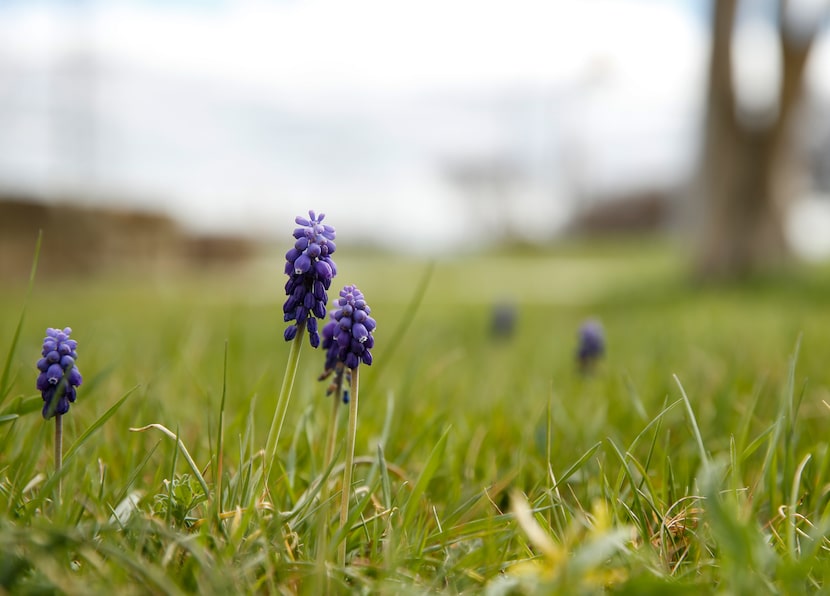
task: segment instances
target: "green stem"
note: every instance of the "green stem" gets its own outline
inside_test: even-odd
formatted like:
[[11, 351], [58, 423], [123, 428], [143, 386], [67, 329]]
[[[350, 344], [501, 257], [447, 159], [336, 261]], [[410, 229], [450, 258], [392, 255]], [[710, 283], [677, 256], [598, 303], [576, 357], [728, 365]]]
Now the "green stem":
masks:
[[[341, 399], [341, 391], [336, 391], [331, 402], [333, 403], [329, 422], [329, 429], [323, 469], [327, 469], [331, 464], [334, 455], [337, 431], [337, 416], [339, 409], [339, 403]], [[322, 490], [325, 491], [325, 484]]]
[[305, 322], [298, 326], [297, 334], [292, 342], [285, 373], [266, 443], [266, 458], [265, 465], [266, 469], [265, 482], [267, 487], [275, 456], [276, 451], [292, 390], [298, 366], [300, 352], [305, 334]]
[[[328, 502], [329, 498], [329, 478], [325, 476], [320, 492], [320, 501], [321, 505], [319, 519], [318, 537], [319, 536], [317, 559], [321, 577], [325, 576], [325, 565], [328, 550], [329, 514]], [[339, 385], [332, 397], [332, 406], [330, 418], [323, 470], [328, 470], [332, 464], [334, 454], [337, 431], [337, 418], [341, 396]], [[323, 593], [329, 593], [328, 583]]]
[[343, 533], [338, 552], [338, 564], [344, 567], [346, 555], [348, 537], [344, 530], [348, 521], [349, 507], [352, 477], [352, 470], [354, 459], [354, 452], [357, 422], [358, 404], [358, 366], [351, 370], [351, 395], [347, 433], [346, 456], [344, 468], [341, 500], [340, 529]]
[[55, 436], [54, 453], [56, 473], [58, 478], [57, 491], [57, 499], [59, 505], [62, 500], [62, 481], [60, 476], [62, 465], [62, 439], [63, 435], [62, 422], [62, 415], [58, 413], [55, 416]]

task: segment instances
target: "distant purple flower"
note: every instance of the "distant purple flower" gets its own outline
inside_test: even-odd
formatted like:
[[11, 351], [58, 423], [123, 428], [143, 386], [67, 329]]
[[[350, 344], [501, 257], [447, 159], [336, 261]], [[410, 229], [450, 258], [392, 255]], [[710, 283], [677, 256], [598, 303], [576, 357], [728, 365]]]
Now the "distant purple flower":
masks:
[[491, 328], [490, 333], [492, 338], [506, 339], [510, 338], [515, 332], [517, 317], [517, 309], [514, 303], [510, 302], [502, 302], [494, 305], [491, 314]]
[[599, 322], [592, 320], [588, 320], [580, 327], [579, 332], [577, 356], [580, 366], [583, 371], [587, 371], [593, 364], [598, 359], [602, 356], [605, 350], [605, 341], [603, 329]]
[[37, 379], [37, 389], [41, 391], [44, 403], [42, 414], [45, 419], [51, 418], [57, 414], [65, 414], [69, 411], [70, 403], [76, 400], [76, 388], [82, 384], [82, 377], [75, 363], [77, 359], [77, 341], [69, 338], [72, 329], [68, 327], [62, 330], [51, 328], [47, 329], [42, 348], [42, 357], [36, 365], [40, 373]]
[[318, 321], [326, 317], [327, 292], [333, 278], [337, 272], [335, 264], [330, 256], [336, 249], [334, 227], [322, 224], [325, 214], [315, 215], [315, 211], [309, 211], [309, 219], [299, 216], [294, 220], [300, 226], [294, 230], [293, 235], [296, 240], [294, 246], [286, 254], [285, 272], [289, 279], [285, 286], [285, 292], [288, 297], [283, 308], [285, 322], [296, 321], [286, 328], [284, 335], [286, 342], [295, 338], [299, 325], [305, 323], [308, 331], [311, 345], [315, 348], [319, 346]]

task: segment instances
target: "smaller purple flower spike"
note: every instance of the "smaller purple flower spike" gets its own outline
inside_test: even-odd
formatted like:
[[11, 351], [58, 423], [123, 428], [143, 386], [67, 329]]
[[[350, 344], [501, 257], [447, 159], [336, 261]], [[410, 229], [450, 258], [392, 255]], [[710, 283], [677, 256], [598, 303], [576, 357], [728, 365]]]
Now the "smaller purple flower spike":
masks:
[[370, 351], [374, 346], [374, 340], [372, 333], [376, 327], [376, 322], [370, 315], [371, 311], [362, 294], [354, 285], [343, 287], [339, 294], [338, 307], [332, 315], [336, 325], [334, 331], [333, 340], [338, 346], [337, 359], [349, 369], [356, 369], [361, 362], [370, 366], [372, 362], [372, 355]]
[[53, 328], [48, 328], [43, 342], [42, 357], [37, 363], [37, 367], [40, 373], [37, 379], [37, 389], [41, 391], [44, 403], [42, 414], [46, 420], [58, 414], [62, 415], [69, 412], [70, 402], [75, 402], [77, 394], [76, 388], [82, 384], [82, 377], [75, 363], [77, 359], [77, 341], [69, 338], [72, 330], [68, 327], [62, 330]]
[[290, 277], [285, 287], [287, 299], [283, 308], [285, 322], [293, 322], [284, 332], [285, 341], [291, 341], [296, 337], [299, 325], [305, 324], [311, 345], [315, 348], [319, 346], [318, 321], [326, 318], [327, 291], [337, 271], [336, 266], [330, 255], [335, 252], [335, 229], [331, 226], [322, 224], [325, 214], [316, 215], [314, 211], [309, 211], [309, 218], [298, 216], [294, 221], [300, 226], [294, 230], [295, 245], [286, 254], [285, 274]]
[[604, 354], [605, 348], [605, 340], [603, 328], [599, 322], [594, 320], [588, 320], [582, 324], [579, 330], [578, 339], [577, 358], [582, 372], [589, 372], [597, 360]]
[[[342, 392], [344, 404], [349, 402], [348, 386], [351, 376], [351, 370], [357, 368], [361, 362], [370, 366], [373, 359], [370, 351], [374, 346], [374, 339], [372, 333], [376, 327], [376, 321], [369, 315], [371, 311], [362, 294], [355, 286], [346, 286], [340, 293], [337, 309], [331, 312], [331, 321], [322, 328], [322, 345], [326, 352], [325, 370], [318, 380], [323, 380], [334, 374], [333, 380], [327, 390], [327, 395]], [[344, 376], [346, 381], [344, 388]]]

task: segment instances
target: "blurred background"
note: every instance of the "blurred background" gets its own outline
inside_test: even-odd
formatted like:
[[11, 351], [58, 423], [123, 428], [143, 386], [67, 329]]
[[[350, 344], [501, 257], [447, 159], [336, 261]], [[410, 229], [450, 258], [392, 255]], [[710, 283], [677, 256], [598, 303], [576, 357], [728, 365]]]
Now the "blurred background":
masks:
[[702, 277], [732, 277], [800, 259], [830, 259], [830, 1], [725, 0], [464, 0], [452, 1], [216, 0], [28, 1], [0, 0], [0, 274], [8, 279], [27, 273], [38, 229], [45, 230], [43, 265], [47, 271], [87, 272], [138, 265], [163, 268], [243, 262], [262, 254], [263, 245], [283, 245], [296, 216], [311, 208], [328, 214], [341, 246], [361, 246], [419, 256], [458, 255], [502, 246], [537, 247], [576, 237], [663, 235], [683, 239], [691, 271]]

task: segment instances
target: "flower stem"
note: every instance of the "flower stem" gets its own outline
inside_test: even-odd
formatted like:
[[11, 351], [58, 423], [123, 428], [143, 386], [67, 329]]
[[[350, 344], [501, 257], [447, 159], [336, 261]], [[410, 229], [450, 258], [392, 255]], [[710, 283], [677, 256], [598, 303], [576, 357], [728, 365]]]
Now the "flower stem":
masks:
[[[318, 534], [317, 555], [318, 566], [321, 571], [321, 576], [325, 576], [325, 565], [328, 555], [329, 524], [330, 514], [328, 506], [329, 494], [329, 477], [322, 478], [323, 483], [320, 489], [320, 508]], [[323, 470], [328, 470], [332, 464], [334, 455], [337, 431], [337, 418], [341, 396], [341, 391], [339, 385], [332, 396], [332, 406], [330, 418]], [[326, 584], [325, 593], [329, 593], [328, 584]]]
[[[348, 519], [352, 477], [352, 470], [354, 459], [354, 452], [357, 422], [358, 404], [358, 367], [351, 369], [351, 394], [347, 434], [346, 455], [344, 468], [341, 501], [340, 526], [341, 532], [345, 529]], [[338, 555], [338, 564], [344, 567], [347, 547], [347, 534], [343, 532], [342, 541], [339, 546]]]
[[265, 482], [267, 486], [272, 468], [281, 431], [288, 407], [298, 366], [300, 352], [305, 334], [305, 322], [298, 325], [297, 333], [291, 344], [288, 360], [272, 422], [268, 434], [265, 453], [266, 459], [265, 468], [266, 466]]
[[62, 415], [59, 413], [55, 415], [55, 442], [54, 446], [55, 472], [58, 476], [57, 493], [57, 499], [59, 505], [62, 500], [62, 481], [60, 476], [62, 465], [62, 440], [63, 436], [62, 419]]
[[[334, 455], [337, 431], [337, 416], [341, 398], [341, 391], [336, 391], [332, 400], [332, 408], [329, 420], [329, 431], [327, 441], [324, 464], [323, 469], [327, 469], [331, 464]], [[323, 489], [325, 492], [325, 484]]]

